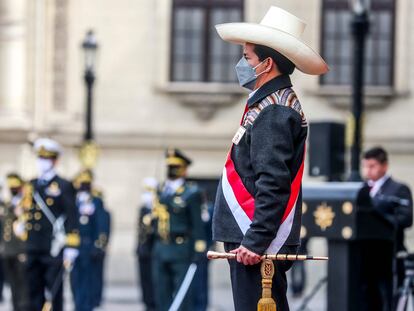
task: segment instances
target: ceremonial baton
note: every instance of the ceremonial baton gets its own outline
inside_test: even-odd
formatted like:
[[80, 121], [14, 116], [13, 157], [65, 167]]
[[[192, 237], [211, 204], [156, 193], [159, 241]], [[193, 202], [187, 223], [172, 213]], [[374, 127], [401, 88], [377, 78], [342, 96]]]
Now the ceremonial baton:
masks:
[[182, 302], [187, 292], [195, 274], [197, 267], [196, 263], [191, 263], [187, 271], [183, 281], [175, 297], [173, 302], [169, 308], [168, 311], [177, 311], [181, 305]]
[[[266, 254], [261, 257], [261, 270], [260, 268], [262, 279], [262, 294], [257, 304], [257, 311], [276, 311], [276, 301], [273, 299], [271, 290], [272, 288], [273, 277], [275, 272], [274, 260], [281, 261], [303, 261], [308, 260], [321, 261], [328, 260], [328, 257], [316, 256], [303, 255], [283, 254]], [[207, 252], [207, 259], [225, 259], [232, 260], [236, 259], [236, 254], [232, 253], [223, 253], [211, 251]]]
[[[281, 261], [303, 261], [308, 260], [321, 261], [328, 260], [328, 257], [318, 256], [301, 255], [287, 254], [267, 254], [262, 256], [261, 255], [261, 260], [267, 259]], [[208, 251], [207, 254], [207, 258], [210, 259], [236, 259], [236, 254], [230, 253], [224, 253], [212, 251]]]

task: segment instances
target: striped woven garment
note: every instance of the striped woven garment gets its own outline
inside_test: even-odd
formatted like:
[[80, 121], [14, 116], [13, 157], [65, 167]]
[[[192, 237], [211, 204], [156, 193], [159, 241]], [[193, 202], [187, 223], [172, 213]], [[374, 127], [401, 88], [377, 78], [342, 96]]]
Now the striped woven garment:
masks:
[[250, 108], [244, 117], [242, 124], [246, 127], [248, 125], [252, 125], [262, 110], [266, 107], [270, 105], [276, 104], [281, 105], [292, 108], [300, 114], [302, 119], [302, 127], [306, 127], [308, 126], [306, 118], [303, 111], [300, 103], [295, 93], [292, 88], [286, 88], [277, 91], [271, 94], [262, 100], [262, 101]]

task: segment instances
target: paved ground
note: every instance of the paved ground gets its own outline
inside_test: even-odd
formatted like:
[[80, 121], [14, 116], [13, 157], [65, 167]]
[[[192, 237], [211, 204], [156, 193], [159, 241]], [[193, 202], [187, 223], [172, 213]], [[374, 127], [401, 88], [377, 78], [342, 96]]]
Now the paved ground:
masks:
[[[211, 268], [211, 296], [210, 311], [229, 311], [233, 310], [233, 306], [230, 285], [229, 281], [227, 263], [224, 261], [217, 261], [212, 263]], [[103, 306], [98, 310], [105, 311], [116, 311], [120, 310], [125, 311], [144, 311], [144, 308], [140, 302], [139, 294], [135, 284], [112, 284], [107, 285], [105, 293], [106, 300]], [[305, 311], [325, 311], [325, 305], [324, 300], [325, 290], [323, 289], [317, 297], [309, 304], [309, 308]], [[311, 284], [314, 284], [316, 280], [315, 276], [322, 276], [324, 268], [319, 262], [317, 267], [315, 265], [313, 273], [309, 275]], [[303, 299], [296, 299], [290, 298], [291, 311], [297, 311]], [[0, 306], [0, 311], [7, 311], [11, 310], [8, 300], [9, 293], [6, 288], [5, 294], [6, 298], [6, 302]], [[71, 296], [70, 292], [66, 291], [66, 310], [72, 310], [71, 300]]]

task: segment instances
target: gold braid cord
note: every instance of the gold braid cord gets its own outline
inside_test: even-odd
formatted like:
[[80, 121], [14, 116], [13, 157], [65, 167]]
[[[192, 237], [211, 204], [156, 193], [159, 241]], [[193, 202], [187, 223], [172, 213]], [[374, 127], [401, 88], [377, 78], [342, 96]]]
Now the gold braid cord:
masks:
[[168, 241], [169, 237], [170, 227], [170, 216], [166, 206], [160, 203], [158, 197], [155, 196], [154, 200], [153, 215], [154, 218], [158, 219], [158, 221], [157, 230], [159, 235], [163, 241]]
[[276, 311], [276, 304], [272, 297], [272, 281], [275, 271], [274, 265], [272, 260], [267, 258], [262, 261], [261, 265], [262, 285], [262, 296], [258, 303], [257, 307], [257, 311]]

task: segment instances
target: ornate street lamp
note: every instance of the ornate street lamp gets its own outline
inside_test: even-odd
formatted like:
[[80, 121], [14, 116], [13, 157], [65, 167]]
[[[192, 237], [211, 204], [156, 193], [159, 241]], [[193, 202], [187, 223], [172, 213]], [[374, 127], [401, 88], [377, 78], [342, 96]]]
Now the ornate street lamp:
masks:
[[93, 87], [95, 79], [95, 69], [97, 46], [96, 38], [92, 30], [89, 30], [82, 44], [82, 46], [84, 53], [84, 67], [85, 65], [84, 74], [84, 79], [86, 86], [87, 91], [86, 112], [86, 129], [84, 137], [85, 140], [93, 140], [92, 117], [92, 97]]
[[85, 124], [84, 141], [80, 153], [80, 158], [84, 167], [89, 168], [93, 168], [96, 164], [98, 153], [98, 145], [94, 142], [93, 121], [93, 88], [95, 80], [95, 73], [96, 57], [98, 46], [95, 35], [92, 30], [89, 30], [86, 35], [82, 44], [82, 48], [84, 53], [84, 79], [87, 93], [86, 102]]
[[353, 38], [353, 58], [354, 60], [352, 84], [352, 113], [353, 121], [351, 155], [351, 170], [349, 178], [350, 181], [361, 181], [360, 168], [360, 157], [362, 142], [362, 123], [364, 107], [364, 66], [365, 68], [364, 58], [366, 38], [369, 31], [369, 13], [370, 0], [351, 0], [349, 2], [353, 12], [353, 17], [351, 23], [351, 31]]

